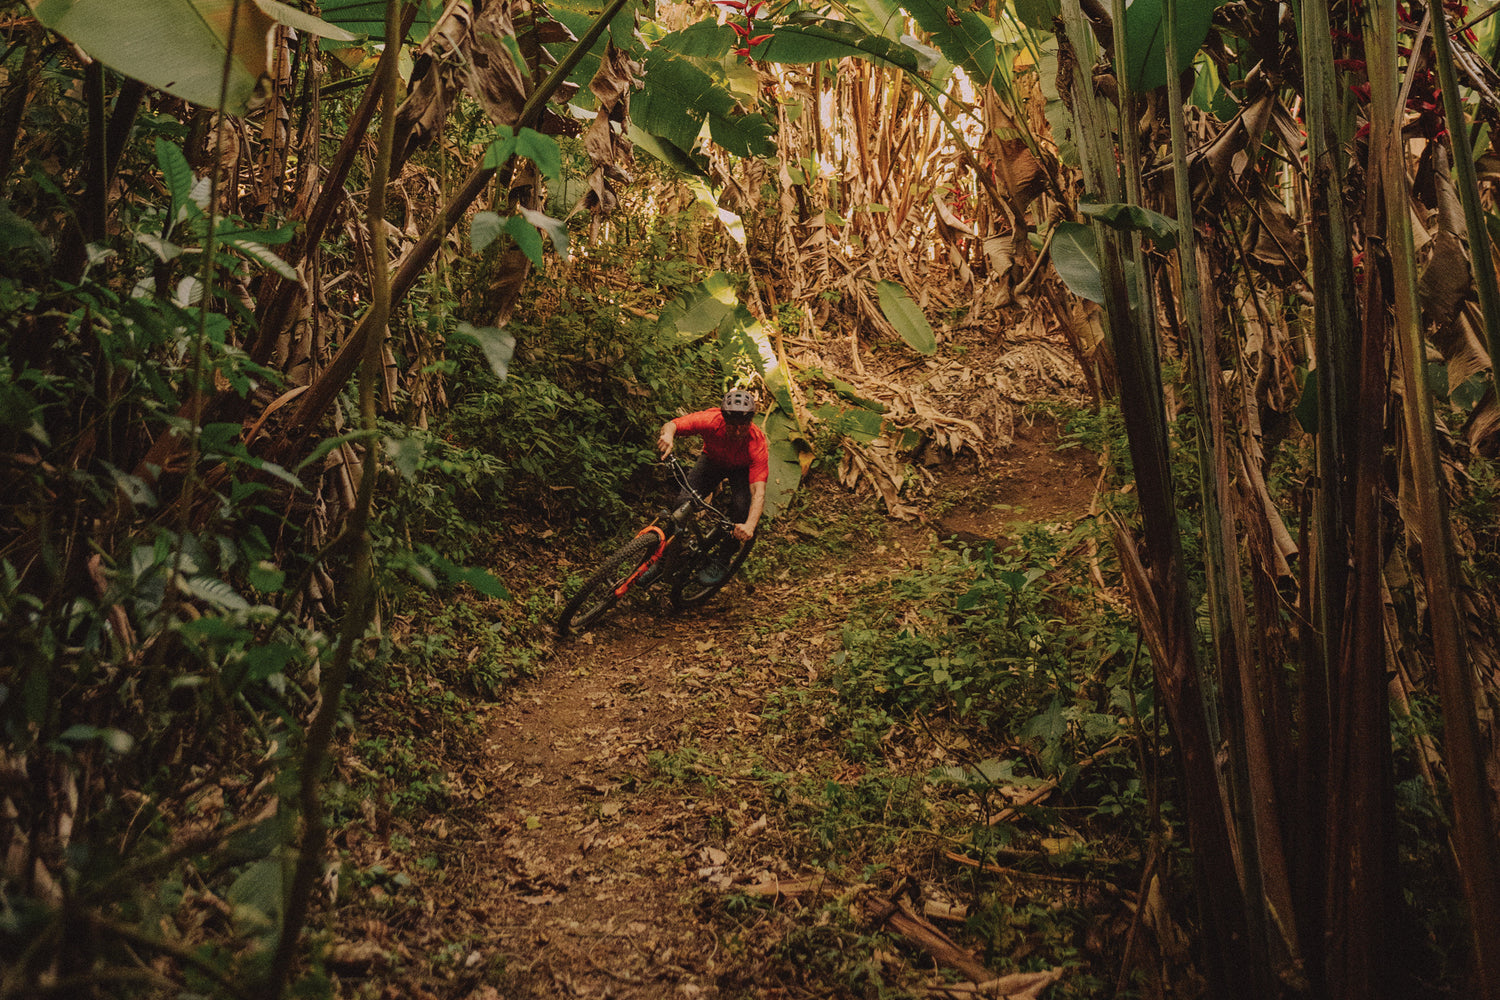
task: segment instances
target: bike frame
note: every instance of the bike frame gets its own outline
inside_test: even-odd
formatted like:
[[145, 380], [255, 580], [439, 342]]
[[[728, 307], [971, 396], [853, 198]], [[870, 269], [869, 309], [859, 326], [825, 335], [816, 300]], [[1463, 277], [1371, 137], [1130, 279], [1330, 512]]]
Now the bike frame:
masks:
[[703, 539], [697, 524], [687, 516], [692, 507], [696, 506], [715, 517], [722, 526], [731, 527], [733, 523], [726, 515], [711, 504], [712, 491], [707, 498], [698, 493], [689, 482], [681, 461], [674, 456], [666, 460], [680, 486], [690, 494], [690, 499], [681, 505], [668, 516], [677, 527], [669, 534], [660, 524], [660, 518], [654, 520], [634, 537], [655, 533], [658, 538], [658, 545], [651, 558], [639, 565], [635, 571], [619, 584], [614, 593], [617, 598], [628, 592], [638, 579], [664, 558], [679, 536], [679, 532], [685, 528], [693, 533], [700, 546]]

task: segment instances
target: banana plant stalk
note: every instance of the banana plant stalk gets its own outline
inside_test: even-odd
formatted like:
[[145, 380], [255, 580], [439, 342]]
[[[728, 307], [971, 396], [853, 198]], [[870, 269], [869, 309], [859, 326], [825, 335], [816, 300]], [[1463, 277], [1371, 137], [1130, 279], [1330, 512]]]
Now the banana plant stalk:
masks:
[[1500, 292], [1492, 260], [1491, 247], [1478, 185], [1477, 173], [1455, 67], [1446, 11], [1441, 0], [1429, 0], [1433, 42], [1448, 133], [1466, 220], [1472, 274], [1486, 331], [1486, 342], [1491, 361], [1491, 389], [1500, 396], [1500, 374], [1496, 370], [1500, 365]]
[[[1211, 374], [1220, 371], [1214, 317], [1206, 311], [1197, 252], [1197, 238], [1188, 167], [1186, 130], [1180, 110], [1184, 105], [1178, 35], [1179, 0], [1164, 0], [1163, 30], [1177, 228], [1177, 252], [1184, 333], [1190, 352], [1190, 371], [1197, 410], [1197, 447], [1208, 597], [1223, 716], [1231, 762], [1226, 789], [1236, 826], [1243, 869], [1246, 916], [1256, 950], [1266, 949], [1254, 965], [1261, 978], [1255, 987], [1270, 996], [1270, 966], [1295, 966], [1300, 960], [1295, 913], [1281, 831], [1280, 793], [1274, 780], [1269, 741], [1253, 669], [1244, 595], [1236, 569], [1238, 565], [1234, 519], [1224, 511], [1224, 498], [1230, 494], [1228, 442], [1218, 386]], [[1276, 928], [1275, 949], [1267, 931], [1267, 923]]]
[[[1133, 309], [1127, 289], [1124, 252], [1118, 231], [1094, 225], [1105, 294], [1106, 320], [1117, 358], [1121, 412], [1126, 426], [1144, 528], [1144, 539], [1152, 570], [1128, 573], [1134, 601], [1153, 647], [1153, 665], [1178, 747], [1198, 901], [1204, 928], [1204, 949], [1212, 994], [1225, 1000], [1249, 1000], [1266, 995], [1255, 988], [1257, 961], [1253, 958], [1233, 843], [1225, 818], [1215, 757], [1217, 742], [1205, 704], [1201, 658], [1177, 518], [1159, 360], [1149, 309]], [[1059, 79], [1059, 88], [1070, 86], [1087, 187], [1108, 202], [1121, 201], [1121, 184], [1110, 130], [1117, 124], [1123, 131], [1137, 127], [1127, 114], [1122, 122], [1095, 88], [1091, 73], [1097, 51], [1079, 0], [1062, 0], [1065, 51], [1059, 61], [1073, 66], [1071, 81]], [[1115, 64], [1120, 92], [1128, 94], [1124, 50], [1117, 47]], [[1118, 534], [1122, 561], [1135, 552], [1133, 543], [1122, 529]]]
[[[1478, 994], [1486, 1000], [1500, 1000], [1500, 868], [1494, 852], [1492, 802], [1485, 778], [1464, 625], [1457, 610], [1461, 607], [1452, 537], [1440, 467], [1432, 403], [1421, 371], [1426, 349], [1421, 323], [1414, 244], [1410, 223], [1408, 182], [1398, 130], [1387, 123], [1398, 120], [1395, 79], [1396, 13], [1391, 1], [1371, 5], [1375, 21], [1370, 43], [1376, 53], [1369, 62], [1375, 111], [1371, 118], [1383, 127], [1372, 131], [1372, 159], [1380, 156], [1394, 287], [1397, 356], [1403, 384], [1402, 399], [1406, 440], [1420, 521], [1418, 528], [1433, 636], [1433, 651], [1444, 720], [1443, 752], [1453, 806], [1453, 841], [1468, 911]], [[1467, 148], [1467, 126], [1457, 112], [1456, 82], [1450, 76], [1441, 76], [1446, 108], [1467, 209], [1476, 204], [1472, 157]], [[1481, 221], [1469, 219], [1474, 268], [1495, 358], [1494, 311], [1485, 303], [1485, 287], [1495, 282], [1488, 256], [1488, 234]], [[1453, 70], [1445, 29], [1433, 32], [1439, 49], [1439, 69]], [[1441, 6], [1435, 4], [1434, 17], [1442, 16]]]

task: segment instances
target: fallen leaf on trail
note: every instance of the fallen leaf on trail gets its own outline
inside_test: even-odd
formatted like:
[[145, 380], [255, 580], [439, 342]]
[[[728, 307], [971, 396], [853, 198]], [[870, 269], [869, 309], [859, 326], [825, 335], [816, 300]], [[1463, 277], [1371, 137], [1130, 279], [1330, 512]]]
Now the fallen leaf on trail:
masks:
[[388, 965], [390, 956], [388, 952], [372, 941], [361, 941], [357, 942], [337, 942], [328, 954], [328, 963], [344, 973], [365, 972]]

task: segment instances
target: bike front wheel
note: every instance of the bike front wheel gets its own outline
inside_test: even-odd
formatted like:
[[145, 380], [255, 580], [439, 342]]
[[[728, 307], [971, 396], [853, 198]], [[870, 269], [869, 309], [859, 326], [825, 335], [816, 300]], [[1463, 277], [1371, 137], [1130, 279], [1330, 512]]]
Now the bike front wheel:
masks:
[[660, 539], [656, 532], [643, 532], [615, 551], [604, 560], [565, 606], [557, 624], [558, 635], [563, 636], [586, 629], [616, 604], [622, 594], [620, 587], [657, 549]]
[[699, 574], [709, 564], [713, 554], [723, 542], [729, 538], [729, 529], [719, 529], [706, 539], [694, 558], [685, 560], [686, 565], [676, 578], [671, 593], [672, 608], [679, 610], [699, 604], [709, 599], [725, 586], [742, 565], [754, 543], [755, 537], [738, 544], [722, 577], [710, 583], [702, 580]]

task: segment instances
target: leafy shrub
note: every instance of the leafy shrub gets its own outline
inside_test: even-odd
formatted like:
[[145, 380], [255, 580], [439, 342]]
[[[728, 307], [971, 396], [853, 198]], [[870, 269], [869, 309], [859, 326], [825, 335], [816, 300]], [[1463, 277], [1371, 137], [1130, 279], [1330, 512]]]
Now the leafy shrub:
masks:
[[[1078, 663], [1092, 660], [1117, 669], [1130, 637], [1123, 622], [1105, 612], [1096, 620], [1074, 619], [1066, 575], [1049, 559], [1057, 541], [1043, 535], [1005, 552], [964, 553], [892, 582], [889, 593], [872, 595], [868, 611], [845, 628], [842, 651], [834, 656], [841, 705], [852, 726], [858, 710], [874, 706], [904, 717], [944, 713], [952, 722], [987, 730], [1008, 729], [1010, 738], [1034, 743], [1044, 764], [1055, 768], [1064, 740], [1090, 745], [1118, 731], [1119, 703], [1130, 703], [1119, 669], [1095, 681], [1079, 704], [1070, 696]], [[887, 602], [910, 607], [899, 629], [880, 628], [869, 617]]]
[[[659, 332], [653, 320], [623, 309], [607, 289], [570, 287], [556, 279], [516, 324], [518, 347], [506, 378], [500, 380], [468, 349], [459, 349], [460, 371], [447, 388], [452, 407], [437, 432], [459, 448], [484, 452], [496, 461], [487, 470], [489, 515], [505, 510], [539, 512], [561, 521], [580, 514], [597, 521], [619, 516], [633, 506], [628, 498], [630, 484], [640, 471], [655, 462], [653, 444], [660, 422], [676, 413], [703, 407], [712, 396], [715, 375], [712, 345], [686, 343], [673, 331]], [[659, 301], [648, 298], [643, 303], [654, 308]]]

